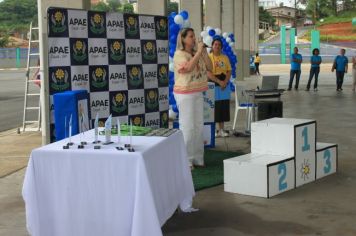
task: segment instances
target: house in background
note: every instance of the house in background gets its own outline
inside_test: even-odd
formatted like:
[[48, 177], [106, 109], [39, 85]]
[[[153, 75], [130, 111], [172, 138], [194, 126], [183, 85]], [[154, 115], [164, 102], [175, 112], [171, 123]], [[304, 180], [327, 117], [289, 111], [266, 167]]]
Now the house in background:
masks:
[[300, 10], [291, 7], [283, 6], [278, 6], [280, 7], [275, 7], [267, 9], [266, 9], [276, 20], [276, 25], [278, 25], [280, 27], [282, 25], [294, 26], [294, 21], [296, 18], [297, 25], [303, 25], [304, 20], [304, 16], [302, 14]]

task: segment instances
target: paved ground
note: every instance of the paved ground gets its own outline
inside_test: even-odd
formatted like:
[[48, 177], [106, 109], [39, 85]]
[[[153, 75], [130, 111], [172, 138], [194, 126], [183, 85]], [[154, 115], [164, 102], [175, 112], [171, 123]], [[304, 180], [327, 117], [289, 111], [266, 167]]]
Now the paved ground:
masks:
[[[309, 66], [304, 65], [300, 90], [287, 92], [282, 97], [284, 104], [284, 117], [317, 119], [317, 141], [339, 143], [339, 173], [269, 199], [245, 196], [223, 192], [223, 185], [197, 192], [194, 202], [195, 207], [200, 208], [199, 212], [188, 214], [175, 214], [163, 227], [164, 235], [178, 236], [183, 235], [343, 235], [356, 235], [356, 227], [355, 223], [356, 213], [356, 161], [355, 157], [356, 149], [355, 123], [356, 111], [356, 94], [351, 91], [351, 78], [345, 79], [344, 92], [336, 92], [334, 74], [330, 73], [330, 65], [324, 65], [321, 71], [319, 92], [307, 92], [303, 90], [307, 80]], [[21, 190], [25, 169], [23, 169], [0, 179], [0, 235], [22, 236], [27, 234], [26, 229], [24, 204], [21, 195]], [[250, 151], [249, 138], [242, 138], [230, 137], [217, 139], [217, 150], [241, 150], [246, 152]], [[266, 75], [271, 74], [277, 74], [281, 76], [280, 87], [285, 88], [288, 82], [289, 67], [285, 65], [278, 65], [272, 66], [262, 65], [261, 72]], [[30, 142], [19, 142], [16, 150], [20, 156], [30, 155], [28, 150], [40, 145], [40, 137], [38, 143]], [[6, 137], [8, 142], [16, 143], [23, 139], [32, 138], [28, 133], [17, 135], [10, 131], [0, 133], [1, 137]], [[261, 81], [260, 77], [253, 76], [240, 83], [254, 89]], [[9, 158], [9, 150], [3, 147], [0, 151], [0, 158]], [[244, 115], [240, 113], [238, 129], [243, 129], [243, 121]], [[227, 127], [231, 127], [230, 122]]]

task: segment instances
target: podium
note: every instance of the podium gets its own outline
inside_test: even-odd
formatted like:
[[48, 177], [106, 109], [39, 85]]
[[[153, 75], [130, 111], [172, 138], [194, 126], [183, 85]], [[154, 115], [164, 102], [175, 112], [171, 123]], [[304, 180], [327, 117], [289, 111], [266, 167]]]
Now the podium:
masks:
[[87, 90], [77, 90], [73, 91], [68, 91], [60, 93], [54, 94], [53, 98], [54, 106], [55, 132], [56, 138], [56, 142], [69, 136], [69, 120], [72, 115], [72, 135], [78, 134], [79, 132], [86, 131], [90, 129], [89, 123], [90, 117], [89, 100], [89, 96]]
[[225, 191], [230, 192], [268, 198], [281, 193], [314, 181], [337, 171], [337, 144], [316, 143], [316, 129], [317, 125], [315, 120], [282, 118], [274, 118], [252, 123], [251, 130], [251, 153], [230, 159], [224, 160], [224, 175]]

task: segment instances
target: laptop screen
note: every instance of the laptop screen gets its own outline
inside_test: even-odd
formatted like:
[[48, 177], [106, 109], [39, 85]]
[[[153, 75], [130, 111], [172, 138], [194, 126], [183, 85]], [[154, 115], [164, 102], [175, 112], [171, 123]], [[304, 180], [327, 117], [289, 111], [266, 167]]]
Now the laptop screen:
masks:
[[262, 85], [260, 90], [274, 90], [278, 89], [279, 80], [279, 76], [263, 76], [262, 81]]

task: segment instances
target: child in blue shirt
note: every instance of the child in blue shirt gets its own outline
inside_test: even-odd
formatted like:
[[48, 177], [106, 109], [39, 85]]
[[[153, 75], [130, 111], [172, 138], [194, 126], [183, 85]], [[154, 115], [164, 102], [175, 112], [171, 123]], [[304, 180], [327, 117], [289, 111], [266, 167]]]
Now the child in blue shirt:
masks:
[[302, 55], [298, 53], [298, 48], [296, 47], [294, 48], [294, 52], [291, 56], [291, 63], [290, 78], [288, 90], [289, 91], [291, 90], [294, 78], [295, 75], [296, 77], [295, 89], [298, 90], [299, 83], [301, 72]]
[[313, 78], [314, 74], [315, 76], [314, 87], [314, 91], [317, 91], [318, 81], [318, 77], [320, 70], [320, 65], [322, 61], [321, 57], [319, 56], [319, 52], [320, 52], [318, 48], [314, 48], [316, 49], [313, 49], [313, 56], [311, 56], [310, 60], [311, 66], [309, 78], [308, 83], [306, 89], [306, 91], [309, 91], [311, 82]]
[[336, 57], [334, 60], [333, 66], [331, 71], [333, 72], [336, 68], [336, 75], [337, 91], [343, 91], [342, 86], [344, 78], [344, 74], [347, 73], [348, 67], [348, 59], [345, 55], [346, 50], [345, 49], [341, 49], [340, 51], [340, 55], [336, 56]]

